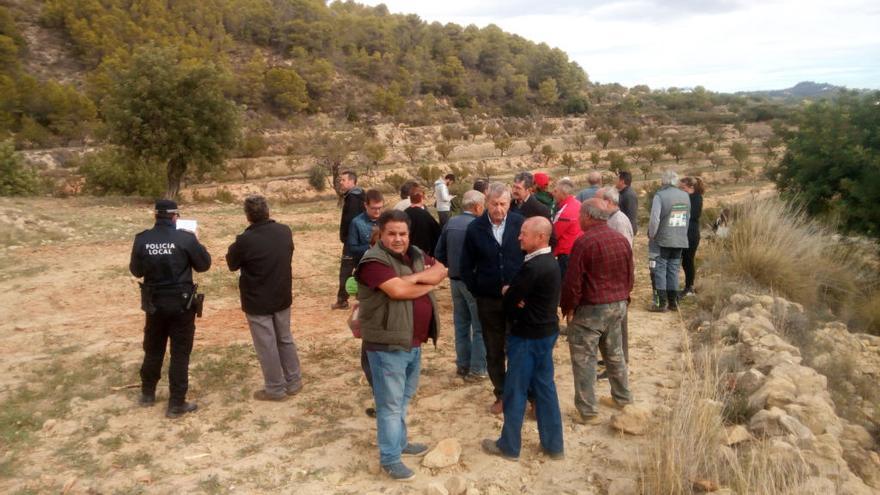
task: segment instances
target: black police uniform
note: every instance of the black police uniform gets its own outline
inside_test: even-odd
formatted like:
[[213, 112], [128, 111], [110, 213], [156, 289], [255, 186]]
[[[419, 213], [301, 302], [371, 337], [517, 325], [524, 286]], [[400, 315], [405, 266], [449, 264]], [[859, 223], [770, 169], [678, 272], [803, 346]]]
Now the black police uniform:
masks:
[[[140, 372], [142, 383], [142, 403], [149, 406], [155, 399], [155, 389], [160, 376], [167, 342], [170, 338], [171, 353], [169, 371], [169, 382], [170, 396], [168, 406], [170, 418], [176, 409], [192, 407], [185, 402], [188, 385], [188, 369], [190, 354], [193, 347], [195, 310], [191, 302], [194, 290], [192, 269], [201, 272], [207, 271], [211, 264], [210, 254], [192, 233], [176, 229], [174, 220], [166, 218], [157, 218], [153, 228], [139, 233], [135, 238], [131, 255], [130, 270], [134, 276], [145, 278], [142, 287], [142, 307], [146, 314], [143, 346], [145, 355]], [[176, 204], [169, 201], [159, 201], [156, 205], [157, 213], [177, 209]]]

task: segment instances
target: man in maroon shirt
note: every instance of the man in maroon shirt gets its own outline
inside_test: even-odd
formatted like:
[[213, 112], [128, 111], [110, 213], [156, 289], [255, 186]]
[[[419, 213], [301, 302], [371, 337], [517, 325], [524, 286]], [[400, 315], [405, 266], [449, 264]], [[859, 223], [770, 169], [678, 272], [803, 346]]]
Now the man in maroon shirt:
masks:
[[608, 227], [603, 201], [593, 197], [581, 205], [579, 220], [583, 234], [574, 244], [563, 284], [560, 304], [568, 325], [568, 335], [575, 389], [576, 422], [583, 424], [599, 424], [594, 388], [596, 379], [597, 348], [601, 351], [607, 370], [614, 406], [621, 407], [633, 401], [627, 382], [627, 365], [622, 353], [621, 336], [621, 322], [626, 310], [630, 293], [633, 287], [633, 264], [631, 247], [624, 236]]
[[401, 462], [401, 456], [422, 456], [428, 451], [427, 445], [407, 442], [406, 416], [408, 405], [417, 390], [420, 369], [421, 345], [430, 337], [436, 345], [437, 333], [437, 306], [432, 291], [446, 276], [447, 268], [409, 243], [410, 220], [405, 212], [391, 209], [378, 217], [379, 239], [362, 257], [356, 273], [358, 284], [359, 318], [364, 346], [369, 361], [373, 382], [373, 392], [376, 405], [377, 433], [381, 468], [394, 479], [402, 481], [412, 479], [415, 474]]

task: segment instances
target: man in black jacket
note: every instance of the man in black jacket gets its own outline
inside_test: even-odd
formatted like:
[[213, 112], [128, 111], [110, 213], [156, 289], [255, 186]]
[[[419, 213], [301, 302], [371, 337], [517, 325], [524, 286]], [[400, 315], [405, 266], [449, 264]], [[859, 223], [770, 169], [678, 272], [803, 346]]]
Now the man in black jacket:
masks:
[[290, 309], [292, 302], [292, 270], [291, 265], [294, 245], [290, 228], [269, 218], [269, 209], [266, 199], [261, 196], [249, 196], [244, 203], [244, 211], [250, 225], [229, 247], [226, 258], [230, 271], [242, 270], [239, 280], [242, 309], [246, 314], [257, 355], [264, 376], [264, 388], [255, 392], [252, 396], [257, 400], [280, 401], [298, 393], [302, 386], [300, 365], [295, 344], [290, 329]]
[[424, 204], [424, 190], [420, 184], [414, 184], [410, 191], [410, 200], [411, 204], [405, 211], [409, 217], [411, 222], [410, 233], [410, 244], [417, 247], [430, 256], [434, 256], [434, 251], [441, 233], [441, 227], [437, 220], [429, 213]]
[[143, 346], [145, 354], [140, 373], [142, 383], [141, 406], [152, 406], [155, 402], [156, 386], [160, 378], [167, 343], [170, 339], [169, 387], [170, 393], [166, 417], [176, 418], [197, 409], [197, 404], [185, 402], [188, 385], [188, 364], [193, 345], [195, 327], [194, 322], [196, 310], [193, 304], [195, 288], [193, 284], [192, 269], [201, 272], [207, 271], [211, 264], [211, 256], [193, 233], [176, 229], [176, 221], [179, 216], [176, 202], [168, 200], [158, 200], [155, 204], [155, 224], [152, 229], [141, 232], [135, 237], [130, 260], [130, 272], [136, 277], [143, 277], [141, 301], [146, 317]]
[[353, 273], [359, 261], [347, 253], [345, 243], [347, 242], [350, 224], [355, 217], [365, 211], [365, 201], [363, 188], [357, 187], [357, 174], [352, 171], [342, 171], [338, 180], [339, 190], [343, 192], [343, 204], [339, 234], [340, 241], [343, 245], [343, 252], [340, 263], [339, 280], [336, 302], [331, 305], [331, 309], [345, 309], [349, 307], [348, 300], [349, 296], [345, 288], [346, 281]]
[[520, 172], [514, 176], [513, 183], [511, 190], [513, 200], [514, 200], [512, 209], [527, 219], [536, 216], [541, 216], [549, 220], [551, 216], [550, 209], [536, 198], [532, 193], [532, 189], [534, 186], [534, 180], [533, 175], [529, 172]]
[[493, 387], [496, 400], [490, 409], [493, 414], [500, 414], [503, 409], [501, 398], [504, 390], [505, 368], [505, 317], [502, 305], [502, 287], [508, 285], [519, 270], [523, 260], [523, 253], [518, 242], [523, 216], [510, 211], [510, 193], [503, 183], [491, 183], [487, 190], [486, 201], [486, 212], [468, 225], [460, 265], [460, 274], [468, 289], [477, 300], [477, 307], [487, 354], [487, 368]]
[[632, 227], [633, 237], [637, 234], [638, 220], [638, 199], [637, 195], [631, 186], [632, 182], [632, 174], [628, 171], [620, 171], [618, 174], [618, 181], [616, 185], [619, 193], [619, 208], [629, 219]]
[[553, 350], [559, 331], [557, 308], [560, 301], [561, 277], [557, 262], [551, 253], [549, 242], [552, 226], [549, 220], [534, 216], [523, 223], [519, 237], [521, 247], [526, 253], [522, 267], [504, 291], [503, 304], [509, 330], [507, 337], [507, 355], [508, 363], [503, 395], [504, 421], [501, 436], [498, 440], [486, 439], [482, 441], [482, 449], [488, 453], [514, 459], [519, 457], [521, 442], [521, 432], [528, 394], [534, 397], [540, 442], [544, 453], [554, 459], [561, 459], [563, 455], [563, 437], [561, 416], [554, 379]]

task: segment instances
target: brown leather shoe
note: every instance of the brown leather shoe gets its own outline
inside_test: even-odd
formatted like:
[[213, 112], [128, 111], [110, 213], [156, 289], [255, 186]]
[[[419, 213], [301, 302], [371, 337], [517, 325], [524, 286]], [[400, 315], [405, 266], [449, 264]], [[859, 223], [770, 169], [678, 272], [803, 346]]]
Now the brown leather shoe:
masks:
[[348, 302], [346, 301], [338, 301], [335, 303], [331, 304], [331, 310], [342, 310], [347, 309], [350, 307]]
[[254, 392], [252, 397], [256, 400], [263, 401], [274, 401], [276, 402], [285, 401], [290, 397], [286, 394], [275, 395], [267, 393], [265, 390], [261, 389]]
[[599, 403], [604, 406], [613, 408], [618, 409], [623, 409], [629, 403], [620, 403], [616, 401], [613, 397], [609, 396], [603, 396], [599, 399]]
[[498, 415], [503, 413], [503, 402], [499, 399], [498, 399], [490, 406], [489, 410], [491, 414]]

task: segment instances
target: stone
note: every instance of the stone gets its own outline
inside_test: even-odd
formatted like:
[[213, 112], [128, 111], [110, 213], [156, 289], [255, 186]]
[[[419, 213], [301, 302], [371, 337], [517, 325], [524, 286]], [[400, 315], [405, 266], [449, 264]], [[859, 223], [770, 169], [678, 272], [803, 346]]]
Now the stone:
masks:
[[624, 407], [622, 411], [616, 414], [612, 415], [609, 425], [614, 429], [632, 435], [644, 435], [651, 423], [652, 412], [646, 406], [638, 404], [629, 404]]
[[450, 495], [460, 495], [464, 494], [467, 490], [467, 481], [463, 477], [459, 476], [452, 476], [446, 480], [445, 487]]
[[423, 492], [426, 495], [449, 495], [449, 493], [445, 487], [436, 482], [433, 482], [426, 486]]
[[747, 442], [753, 440], [754, 438], [744, 426], [740, 425], [736, 425], [725, 428], [725, 435], [724, 444], [728, 446], [736, 445], [740, 443]]
[[759, 411], [767, 407], [779, 407], [794, 402], [797, 397], [797, 386], [785, 377], [775, 376], [770, 376], [759, 389], [748, 397], [748, 407], [750, 411]]
[[875, 447], [875, 442], [871, 434], [863, 426], [852, 424], [848, 424], [843, 427], [840, 439], [841, 443], [852, 444], [867, 450], [871, 450]]
[[786, 431], [780, 422], [780, 418], [787, 415], [784, 410], [774, 407], [769, 410], [761, 410], [750, 419], [749, 426], [749, 430], [758, 436], [771, 437], [785, 435]]
[[443, 468], [458, 464], [462, 450], [460, 443], [456, 438], [447, 438], [439, 442], [424, 458], [422, 465], [429, 468]]
[[813, 440], [815, 437], [809, 428], [806, 427], [795, 418], [784, 413], [779, 419], [780, 425], [790, 434], [795, 436], [798, 440], [802, 441]]
[[698, 480], [693, 480], [692, 487], [695, 492], [700, 493], [713, 492], [717, 491], [719, 487], [717, 482], [711, 480], [702, 479]]
[[756, 369], [752, 368], [744, 372], [737, 377], [735, 384], [735, 390], [745, 395], [750, 395], [760, 388], [766, 379], [765, 375]]
[[480, 490], [475, 487], [469, 487], [465, 493], [465, 495], [481, 495], [481, 494]]
[[733, 294], [729, 299], [731, 304], [740, 308], [742, 308], [750, 305], [752, 302], [751, 298], [745, 295], [741, 294]]
[[639, 488], [637, 482], [632, 479], [619, 478], [617, 479], [613, 479], [609, 485], [607, 492], [608, 495], [639, 495]]

